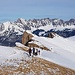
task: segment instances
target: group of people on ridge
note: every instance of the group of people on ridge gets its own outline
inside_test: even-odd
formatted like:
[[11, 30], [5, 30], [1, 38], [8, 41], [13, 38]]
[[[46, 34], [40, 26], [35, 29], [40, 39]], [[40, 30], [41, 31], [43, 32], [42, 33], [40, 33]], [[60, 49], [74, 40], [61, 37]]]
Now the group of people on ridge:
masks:
[[35, 49], [34, 46], [32, 50], [30, 46], [29, 51], [29, 55], [30, 57], [32, 53], [34, 55], [38, 55], [39, 54], [40, 56], [40, 50], [39, 49]]

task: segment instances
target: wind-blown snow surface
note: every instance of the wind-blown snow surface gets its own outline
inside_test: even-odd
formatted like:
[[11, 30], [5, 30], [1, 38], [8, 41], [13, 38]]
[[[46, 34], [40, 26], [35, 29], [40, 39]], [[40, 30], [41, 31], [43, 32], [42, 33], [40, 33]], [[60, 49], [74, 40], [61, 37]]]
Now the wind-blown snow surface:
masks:
[[[8, 66], [8, 62], [5, 61], [10, 60], [18, 60], [16, 61], [23, 59], [28, 59], [28, 56], [26, 52], [22, 51], [22, 50], [15, 47], [10, 47], [0, 46], [0, 65], [3, 65], [7, 64]], [[11, 64], [9, 61], [9, 65], [13, 64], [11, 65], [15, 66], [14, 65], [13, 61]], [[17, 65], [17, 64], [16, 63], [16, 65]]]
[[71, 36], [73, 37], [69, 37], [68, 39], [74, 42], [75, 42], [75, 36]]
[[51, 61], [60, 65], [70, 68], [75, 70], [75, 45], [74, 47], [75, 43], [75, 42], [70, 41], [59, 36], [54, 37], [52, 40], [52, 38], [38, 37], [36, 37], [32, 38], [41, 42], [39, 43], [41, 43], [45, 46], [50, 49], [52, 48], [53, 51], [44, 51], [46, 50], [41, 51], [41, 56], [40, 57], [49, 61]]

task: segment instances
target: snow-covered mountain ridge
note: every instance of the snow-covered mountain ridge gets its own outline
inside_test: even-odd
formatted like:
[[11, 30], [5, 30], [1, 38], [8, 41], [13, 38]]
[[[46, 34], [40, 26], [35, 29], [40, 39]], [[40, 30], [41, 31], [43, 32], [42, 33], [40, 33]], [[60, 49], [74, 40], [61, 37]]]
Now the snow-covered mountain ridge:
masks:
[[25, 30], [29, 30], [33, 33], [39, 36], [48, 36], [46, 35], [50, 32], [55, 32], [60, 35], [64, 37], [74, 36], [75, 34], [75, 19], [71, 19], [68, 21], [64, 21], [60, 19], [52, 19], [48, 18], [40, 19], [27, 20], [20, 18], [18, 20], [13, 22], [8, 22], [10, 21], [0, 24], [0, 43], [1, 45], [14, 46], [16, 41], [17, 43], [18, 41], [21, 42], [22, 35]]
[[[7, 30], [12, 30], [12, 29], [16, 31], [16, 28], [19, 29], [19, 27], [21, 31], [26, 30], [31, 30], [32, 26], [34, 28], [38, 28], [42, 26], [45, 26], [50, 25], [50, 27], [61, 27], [65, 28], [66, 26], [66, 29], [68, 25], [69, 27], [73, 25], [74, 27], [75, 23], [75, 19], [71, 19], [68, 21], [64, 21], [60, 19], [52, 19], [48, 18], [40, 19], [36, 19], [30, 20], [32, 19], [28, 20], [27, 20], [20, 18], [18, 20], [13, 22], [8, 22], [10, 21], [0, 24], [0, 31]], [[21, 28], [22, 28], [22, 29], [21, 30]], [[48, 28], [48, 30], [49, 30], [49, 29]]]
[[[28, 74], [26, 73], [30, 74], [35, 75], [33, 74], [38, 74], [38, 70], [40, 72], [39, 75], [44, 74], [42, 75], [47, 74], [47, 75], [54, 74], [52, 75], [60, 74], [64, 74], [62, 75], [66, 74], [73, 75], [75, 74], [75, 59], [74, 61], [75, 53], [75, 49], [74, 51], [75, 47], [75, 42], [72, 41], [59, 36], [60, 35], [57, 35], [53, 38], [41, 37], [33, 35], [35, 36], [31, 39], [34, 39], [31, 41], [36, 40], [32, 43], [36, 43], [36, 41], [40, 42], [36, 44], [39, 44], [40, 46], [42, 45], [46, 46], [46, 47], [51, 50], [46, 50], [39, 48], [34, 47], [37, 49], [40, 49], [40, 55], [34, 56], [30, 56], [29, 58], [29, 55], [27, 51], [24, 51], [20, 48], [18, 48], [19, 46], [22, 47], [27, 47], [22, 44], [17, 42], [16, 44], [18, 47], [8, 47], [0, 46], [0, 61], [1, 59], [0, 64], [1, 65], [0, 70], [1, 74], [5, 74], [6, 72], [10, 74], [11, 73], [13, 72], [14, 74], [16, 73], [17, 75], [20, 74]], [[67, 68], [63, 68], [58, 65], [60, 65], [65, 67]], [[52, 63], [56, 63], [56, 65], [54, 64]], [[37, 59], [40, 58], [42, 59]], [[27, 48], [29, 48], [28, 46]], [[71, 69], [68, 69], [69, 68]], [[72, 69], [74, 70], [71, 70]], [[41, 73], [42, 72], [44, 73]]]
[[[50, 18], [39, 19], [27, 20], [20, 18], [18, 20], [13, 22], [8, 22], [10, 21], [0, 24], [0, 25], [0, 35], [4, 35], [5, 34], [1, 34], [2, 33], [6, 32], [7, 31], [11, 31], [16, 32], [20, 35], [23, 31], [28, 30], [35, 31], [32, 29], [36, 29], [34, 30], [38, 29], [42, 29], [46, 31], [53, 29], [56, 31], [61, 30], [61, 31], [65, 29], [71, 29], [75, 28], [75, 19], [71, 19], [68, 21], [64, 21], [60, 19], [48, 19]], [[45, 28], [46, 28], [46, 29], [45, 30]]]
[[[60, 36], [56, 36], [52, 39], [53, 38], [38, 37], [34, 37], [32, 38], [38, 41], [40, 41], [40, 43], [41, 43], [49, 49], [53, 48], [51, 49], [54, 50], [50, 53], [45, 51], [41, 52], [41, 57], [43, 57], [47, 60], [50, 60], [51, 61], [59, 64], [67, 67], [70, 66], [68, 67], [72, 68], [70, 67], [75, 68], [74, 62], [75, 62], [74, 58], [75, 56], [75, 45], [74, 47], [75, 43], [75, 42], [72, 41], [61, 37]], [[46, 55], [46, 53], [47, 53], [47, 54]]]

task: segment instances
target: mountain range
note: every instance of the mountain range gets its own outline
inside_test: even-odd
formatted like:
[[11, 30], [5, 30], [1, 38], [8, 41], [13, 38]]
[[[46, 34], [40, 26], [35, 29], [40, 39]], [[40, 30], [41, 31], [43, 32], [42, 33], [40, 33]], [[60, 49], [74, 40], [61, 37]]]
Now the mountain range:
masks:
[[21, 42], [22, 35], [24, 31], [28, 30], [32, 32], [34, 34], [39, 35], [37, 36], [42, 36], [47, 37], [48, 35], [48, 33], [52, 32], [56, 32], [57, 34], [66, 38], [67, 37], [74, 36], [75, 34], [75, 19], [71, 19], [68, 21], [63, 21], [65, 20], [55, 18], [55, 19], [46, 18], [40, 19], [34, 19], [30, 20], [32, 19], [26, 20], [22, 18], [20, 18], [16, 21], [12, 22], [8, 21], [3, 23], [0, 23], [0, 45], [11, 46], [15, 46], [15, 42]]
[[[15, 75], [13, 74], [20, 75], [57, 75], [75, 75], [75, 59], [74, 61], [75, 53], [75, 19], [71, 19], [68, 21], [64, 21], [60, 19], [51, 19], [47, 18], [41, 19], [25, 20], [26, 19], [19, 18], [17, 21], [11, 22], [10, 21], [6, 22], [0, 24], [0, 74], [3, 75], [9, 75], [7, 74]], [[36, 55], [34, 54], [33, 53], [33, 46], [35, 49], [35, 53], [37, 53]], [[29, 54], [29, 50], [31, 47], [31, 57]], [[40, 54], [38, 54], [38, 51], [40, 51]], [[12, 47], [7, 47], [10, 46]]]

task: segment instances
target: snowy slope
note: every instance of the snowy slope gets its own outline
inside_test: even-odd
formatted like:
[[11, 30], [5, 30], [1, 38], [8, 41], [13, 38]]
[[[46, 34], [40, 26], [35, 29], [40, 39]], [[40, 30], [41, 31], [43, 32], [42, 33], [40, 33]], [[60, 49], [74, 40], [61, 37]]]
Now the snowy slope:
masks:
[[[42, 58], [46, 60], [51, 61], [57, 64], [64, 66], [68, 68], [74, 69], [75, 71], [75, 59], [74, 61], [75, 57], [75, 45], [74, 47], [75, 43], [75, 42], [73, 42], [69, 40], [63, 38], [59, 36], [57, 36], [53, 38], [48, 38], [35, 36], [32, 38], [40, 42], [38, 43], [40, 46], [40, 43], [45, 46], [49, 49], [53, 48], [52, 49], [51, 51], [41, 50], [40, 48], [41, 52], [41, 53], [38, 57]], [[28, 60], [29, 58], [28, 57], [28, 53], [24, 51], [23, 51], [20, 49], [18, 49], [14, 47], [8, 47], [0, 46], [0, 63], [1, 65], [3, 61], [3, 64], [5, 60], [6, 61], [8, 59], [13, 59], [11, 60], [16, 59], [18, 59], [19, 60], [23, 58]], [[19, 43], [15, 43], [19, 46], [25, 46]]]
[[73, 41], [74, 43], [75, 41], [75, 36], [73, 36], [66, 39]]
[[[38, 44], [40, 45], [41, 44], [45, 46], [49, 49], [53, 48], [52, 49], [52, 51], [47, 51], [43, 50], [43, 52], [41, 49], [41, 55], [37, 57], [39, 57], [45, 59], [49, 61], [51, 61], [60, 65], [70, 68], [75, 70], [75, 59], [74, 61], [75, 57], [75, 42], [69, 39], [65, 39], [59, 36], [54, 37], [53, 39], [49, 38], [34, 36], [36, 37], [32, 38], [36, 40], [40, 42]], [[5, 44], [5, 39], [6, 40], [10, 41], [8, 43], [9, 45], [11, 40], [12, 42], [13, 40], [15, 44], [16, 40], [15, 42], [14, 39], [19, 41], [18, 37], [19, 38], [17, 35], [22, 35], [26, 28], [28, 29], [31, 28], [30, 32], [31, 31], [33, 31], [37, 29], [42, 29], [46, 31], [53, 29], [56, 31], [62, 31], [66, 29], [69, 29], [70, 32], [74, 30], [75, 32], [75, 27], [74, 23], [73, 25], [66, 25], [68, 24], [64, 25], [66, 26], [60, 25], [53, 26], [51, 20], [48, 24], [48, 22], [45, 18], [45, 20], [37, 20], [37, 24], [35, 19], [34, 22], [31, 20], [29, 22], [22, 19], [21, 17], [20, 21], [21, 19], [21, 23], [19, 22], [14, 23], [8, 22], [3, 23], [0, 27], [0, 33], [1, 37], [0, 42], [1, 40], [3, 44], [3, 40]], [[23, 51], [19, 50], [16, 48], [8, 47], [0, 46], [0, 65], [4, 60], [11, 59], [21, 59], [26, 57], [27, 58], [28, 58], [27, 53]], [[43, 25], [42, 21], [46, 23], [43, 27]], [[70, 38], [73, 39], [75, 38], [75, 37], [72, 37], [74, 38]], [[13, 34], [13, 35], [10, 34], [14, 33]], [[19, 45], [22, 46], [24, 45]], [[27, 32], [29, 32], [28, 30]], [[3, 34], [3, 38], [2, 36]], [[7, 45], [7, 41], [6, 43]], [[28, 24], [29, 23], [29, 26]], [[20, 39], [21, 41], [21, 38]]]
[[55, 26], [54, 27], [51, 23], [51, 25], [42, 26], [37, 29], [42, 29], [46, 31], [51, 30], [49, 29], [54, 29], [55, 31], [59, 31], [57, 30], [62, 31], [66, 29], [71, 29], [71, 30], [75, 29], [75, 25], [70, 25], [62, 26], [64, 25], [59, 26], [61, 25]]
[[37, 37], [32, 38], [41, 42], [39, 43], [41, 43], [45, 46], [50, 49], [52, 48], [53, 52], [49, 51], [42, 51], [41, 54], [41, 58], [48, 60], [63, 66], [70, 68], [75, 70], [75, 59], [74, 61], [75, 57], [75, 45], [74, 47], [75, 43], [71, 41], [70, 41], [59, 36], [57, 37], [56, 35], [56, 37], [52, 39], [51, 38]]
[[[13, 59], [17, 60], [15, 59], [19, 60], [24, 59], [28, 57], [27, 53], [21, 50], [22, 49], [18, 49], [15, 47], [10, 47], [0, 46], [0, 65], [5, 65], [7, 63], [4, 61], [8, 60], [12, 60], [10, 59], [15, 60]], [[9, 64], [11, 64], [10, 61]], [[13, 64], [14, 66], [14, 63]]]
[[4, 30], [3, 29], [0, 33], [1, 34], [7, 31], [9, 32], [13, 30], [13, 32], [18, 32], [19, 35], [23, 34], [22, 31], [26, 31], [25, 30], [14, 23], [10, 23], [9, 21], [4, 23], [3, 22]]

